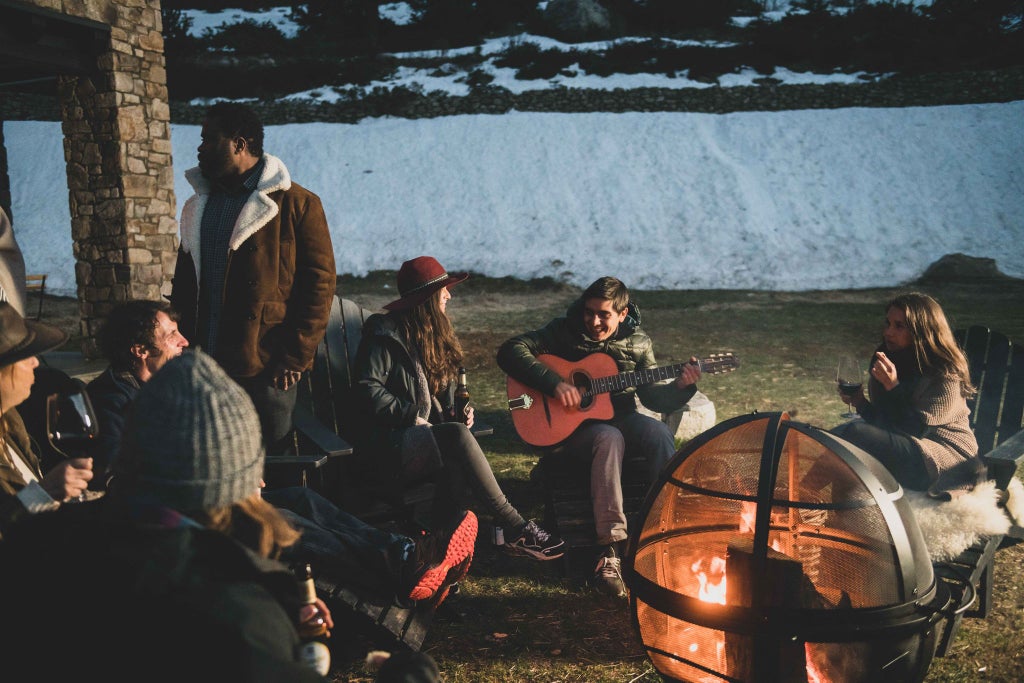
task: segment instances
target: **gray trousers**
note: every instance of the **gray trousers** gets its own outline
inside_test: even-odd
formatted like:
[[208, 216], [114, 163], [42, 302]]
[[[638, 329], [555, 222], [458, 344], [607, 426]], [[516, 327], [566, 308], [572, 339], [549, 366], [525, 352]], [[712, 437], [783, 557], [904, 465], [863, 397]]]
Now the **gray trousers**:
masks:
[[591, 478], [591, 496], [598, 544], [606, 545], [627, 539], [627, 522], [623, 507], [622, 470], [624, 457], [642, 456], [646, 462], [647, 483], [653, 483], [675, 452], [674, 438], [666, 425], [660, 421], [639, 413], [630, 413], [606, 423], [586, 423], [576, 430], [564, 444], [567, 454], [590, 464]]

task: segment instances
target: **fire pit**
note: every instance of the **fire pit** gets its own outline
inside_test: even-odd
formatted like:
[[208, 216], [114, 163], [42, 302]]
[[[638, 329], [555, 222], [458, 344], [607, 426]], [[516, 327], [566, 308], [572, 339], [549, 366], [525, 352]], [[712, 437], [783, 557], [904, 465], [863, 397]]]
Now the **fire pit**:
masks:
[[626, 575], [633, 618], [654, 667], [669, 681], [768, 683], [921, 682], [933, 657], [938, 623], [951, 602], [945, 582], [936, 580], [924, 541], [899, 485], [879, 463], [859, 449], [822, 430], [790, 420], [785, 413], [756, 413], [729, 420], [697, 437], [677, 453], [649, 493], [640, 514], [641, 531], [632, 538]]

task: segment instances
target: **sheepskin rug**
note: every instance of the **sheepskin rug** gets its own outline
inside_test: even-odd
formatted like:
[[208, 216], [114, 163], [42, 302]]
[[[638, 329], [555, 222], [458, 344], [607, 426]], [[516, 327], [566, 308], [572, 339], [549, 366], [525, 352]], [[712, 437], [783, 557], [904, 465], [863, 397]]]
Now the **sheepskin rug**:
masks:
[[932, 499], [925, 492], [904, 490], [924, 537], [932, 562], [950, 561], [983, 537], [1006, 534], [1011, 529], [1011, 519], [1007, 513], [1020, 521], [1024, 506], [1024, 487], [1018, 479], [1014, 478], [1009, 486], [1010, 498], [1005, 510], [998, 505], [999, 492], [992, 480], [976, 487], [972, 492], [948, 501]]

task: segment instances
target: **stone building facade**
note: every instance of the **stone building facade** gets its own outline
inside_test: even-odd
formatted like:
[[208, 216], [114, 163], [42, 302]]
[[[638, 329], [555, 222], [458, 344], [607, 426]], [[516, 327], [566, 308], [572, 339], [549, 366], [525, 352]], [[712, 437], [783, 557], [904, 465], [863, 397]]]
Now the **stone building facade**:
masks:
[[[92, 355], [92, 338], [105, 315], [119, 302], [140, 298], [157, 299], [168, 292], [177, 245], [177, 230], [170, 135], [170, 119], [159, 0], [33, 0], [27, 3], [4, 0], [0, 8], [8, 21], [25, 21], [44, 35], [28, 38], [43, 47], [48, 39], [60, 43], [70, 52], [79, 52], [79, 63], [29, 65], [56, 74], [56, 89], [61, 112], [78, 295], [86, 354]], [[30, 45], [21, 49], [23, 54], [38, 45]]]

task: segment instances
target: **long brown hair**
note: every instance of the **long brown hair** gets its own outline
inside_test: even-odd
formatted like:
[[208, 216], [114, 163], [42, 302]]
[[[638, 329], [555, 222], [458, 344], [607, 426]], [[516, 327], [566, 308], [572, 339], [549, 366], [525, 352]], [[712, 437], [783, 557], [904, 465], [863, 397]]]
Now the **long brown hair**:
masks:
[[286, 520], [276, 508], [264, 500], [257, 493], [230, 506], [210, 508], [189, 515], [208, 528], [221, 532], [233, 538], [263, 557], [276, 558], [280, 556], [282, 550], [295, 544], [299, 539], [301, 534]]
[[886, 306], [886, 312], [893, 308], [902, 311], [906, 318], [908, 328], [912, 336], [912, 346], [919, 371], [923, 374], [931, 372], [959, 379], [961, 384], [961, 392], [966, 398], [976, 393], [970, 379], [969, 368], [966, 357], [956, 340], [941, 306], [931, 297], [918, 291], [895, 296]]
[[441, 289], [420, 304], [392, 312], [400, 335], [409, 347], [418, 352], [420, 362], [424, 369], [431, 394], [436, 394], [456, 378], [458, 369], [463, 360], [463, 351], [450, 320], [441, 307]]

